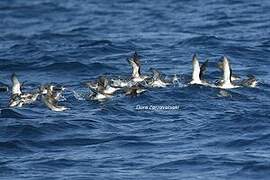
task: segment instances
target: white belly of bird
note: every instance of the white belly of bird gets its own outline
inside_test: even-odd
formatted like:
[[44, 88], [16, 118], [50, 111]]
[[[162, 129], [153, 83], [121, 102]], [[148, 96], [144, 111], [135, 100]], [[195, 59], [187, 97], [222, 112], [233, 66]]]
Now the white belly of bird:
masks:
[[252, 82], [250, 86], [250, 87], [255, 88], [257, 85], [257, 81], [256, 80]]
[[138, 76], [140, 77], [134, 77], [132, 80], [135, 82], [140, 82], [144, 81], [146, 77]]
[[166, 87], [168, 84], [164, 82], [159, 79], [159, 80], [154, 81], [151, 85], [153, 86], [151, 87]]
[[11, 107], [15, 107], [20, 105], [20, 100], [15, 100], [17, 101], [12, 101], [9, 106]]
[[111, 97], [112, 96], [102, 94], [100, 93], [99, 93], [91, 99], [96, 100], [103, 100]]
[[123, 81], [119, 79], [117, 80], [112, 80], [113, 83], [112, 84], [113, 86], [118, 87], [127, 87], [128, 86], [128, 82]]
[[66, 107], [62, 106], [55, 105], [50, 103], [47, 97], [44, 97], [42, 98], [44, 102], [47, 106], [47, 107], [53, 111], [54, 111], [58, 112], [63, 111], [67, 109]]
[[238, 88], [239, 86], [234, 85], [231, 83], [223, 83], [218, 87], [222, 89], [227, 89]]
[[52, 105], [51, 110], [58, 112], [62, 111], [67, 110], [67, 108], [63, 106], [53, 106]]
[[199, 80], [193, 80], [189, 83], [192, 84], [197, 84], [202, 85], [204, 83], [202, 81], [198, 79]]
[[120, 89], [119, 88], [115, 88], [110, 86], [108, 87], [104, 90], [105, 95], [106, 94], [112, 94], [116, 91]]

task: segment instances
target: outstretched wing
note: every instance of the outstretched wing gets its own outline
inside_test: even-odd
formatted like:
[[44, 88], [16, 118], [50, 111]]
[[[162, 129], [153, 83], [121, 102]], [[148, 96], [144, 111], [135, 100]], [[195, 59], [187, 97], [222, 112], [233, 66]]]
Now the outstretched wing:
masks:
[[11, 77], [12, 85], [12, 94], [16, 94], [20, 95], [21, 93], [21, 85], [15, 73], [13, 73]]
[[106, 76], [100, 76], [98, 80], [98, 86], [107, 87], [109, 85], [109, 81]]
[[88, 82], [84, 84], [90, 89], [97, 89], [98, 85], [97, 87], [97, 83], [93, 82]]
[[139, 57], [136, 51], [133, 55], [134, 56], [130, 59], [130, 63], [132, 67], [132, 71], [133, 71], [132, 73], [133, 77], [137, 77], [141, 75], [141, 66]]
[[230, 80], [232, 83], [232, 68], [230, 66]]
[[161, 76], [160, 72], [156, 69], [151, 68], [150, 70], [152, 71], [153, 75], [153, 79], [156, 80], [157, 80], [161, 78]]
[[199, 76], [201, 80], [207, 68], [208, 62], [208, 60], [206, 60], [200, 67], [200, 73]]

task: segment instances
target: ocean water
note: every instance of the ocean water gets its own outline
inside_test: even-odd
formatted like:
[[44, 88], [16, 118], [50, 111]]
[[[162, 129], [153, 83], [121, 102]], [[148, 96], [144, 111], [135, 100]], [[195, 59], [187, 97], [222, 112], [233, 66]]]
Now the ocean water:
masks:
[[[33, 1], [9, 0], [0, 0], [0, 82], [11, 86], [10, 76], [14, 71], [21, 81], [25, 81], [25, 90], [30, 91], [45, 83], [57, 83], [67, 87], [65, 94], [66, 101], [60, 102], [71, 109], [64, 112], [54, 112], [49, 110], [41, 102], [15, 109], [7, 108], [10, 92], [0, 94], [0, 179], [25, 179], [29, 180], [44, 179], [97, 179], [152, 179], [225, 180], [270, 179], [270, 75], [269, 71], [270, 61], [270, 1], [266, 0], [253, 1], [245, 0], [208, 0], [181, 1], [173, 0], [164, 1], [98, 0], [65, 0], [37, 0]], [[201, 61], [209, 58], [209, 65], [205, 78], [214, 81], [221, 76], [216, 63], [223, 54], [230, 58], [233, 72], [242, 77], [253, 73], [259, 81], [257, 88], [239, 88], [226, 91], [227, 96], [220, 96], [219, 90], [215, 88], [178, 84], [164, 88], [152, 89], [137, 97], [127, 97], [122, 94], [118, 94], [110, 100], [103, 102], [86, 101], [75, 97], [72, 91], [82, 94], [89, 93], [84, 83], [105, 74], [110, 77], [128, 76], [131, 70], [126, 60], [135, 50], [140, 54], [143, 73], [148, 74], [150, 68], [157, 68], [169, 77], [176, 74], [187, 79], [191, 77], [191, 58], [195, 52]], [[180, 106], [175, 110], [137, 110], [137, 106], [170, 106]]]

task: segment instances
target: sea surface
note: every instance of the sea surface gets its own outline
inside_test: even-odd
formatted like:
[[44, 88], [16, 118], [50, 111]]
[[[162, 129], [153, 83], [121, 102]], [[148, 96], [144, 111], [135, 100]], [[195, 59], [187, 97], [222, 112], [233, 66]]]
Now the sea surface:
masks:
[[[38, 88], [40, 84], [53, 83], [62, 85], [67, 88], [64, 94], [67, 101], [59, 102], [70, 109], [63, 112], [52, 112], [40, 101], [22, 108], [8, 108], [10, 92], [0, 93], [0, 180], [68, 179], [77, 180], [91, 179], [100, 180], [156, 179], [215, 180], [248, 180], [252, 179], [266, 180], [270, 178], [270, 13], [270, 0], [207, 0], [184, 0], [150, 1], [114, 0], [110, 1], [100, 0], [37, 0], [33, 1], [21, 0], [0, 0], [0, 83], [11, 86], [10, 76], [14, 71], [24, 86], [24, 91], [30, 92]], [[192, 70], [191, 58], [196, 52], [200, 61], [209, 60], [206, 79], [212, 82], [220, 78], [221, 74], [217, 66], [218, 59], [225, 55], [229, 58], [234, 73], [244, 78], [249, 74], [255, 75], [259, 82], [257, 88], [235, 88], [221, 93], [219, 89], [200, 86], [189, 86], [184, 83], [179, 83], [163, 88], [150, 89], [138, 97], [128, 97], [120, 93], [105, 102], [88, 101], [77, 97], [90, 93], [84, 83], [103, 75], [110, 77], [128, 77], [132, 70], [126, 60], [136, 51], [140, 55], [143, 74], [150, 74], [149, 68], [156, 68], [169, 78], [176, 74], [179, 78], [190, 79]], [[178, 106], [178, 109], [171, 110], [165, 109], [139, 110], [138, 107], [153, 107]]]

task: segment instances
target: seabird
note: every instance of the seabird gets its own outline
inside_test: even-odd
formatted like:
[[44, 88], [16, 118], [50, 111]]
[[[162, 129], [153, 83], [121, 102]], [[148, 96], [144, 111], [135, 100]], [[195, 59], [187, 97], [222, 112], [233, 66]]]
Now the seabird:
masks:
[[[232, 74], [232, 70], [230, 66], [231, 78], [232, 83], [234, 81], [240, 80], [240, 77], [238, 75]], [[220, 62], [219, 60], [218, 67], [223, 73], [223, 60], [221, 60]]]
[[230, 65], [229, 62], [228, 58], [224, 56], [222, 59], [222, 64], [221, 66], [223, 71], [223, 75], [222, 79], [219, 83], [218, 87], [224, 89], [228, 89], [240, 87], [234, 84], [231, 79], [232, 74], [232, 70]]
[[57, 112], [66, 110], [68, 109], [64, 106], [62, 106], [58, 105], [58, 102], [62, 96], [62, 93], [65, 88], [61, 87], [61, 88], [56, 87], [52, 85], [47, 85], [43, 87], [41, 87], [42, 99], [46, 106], [53, 111], [57, 111]]
[[152, 71], [153, 75], [151, 78], [147, 78], [146, 81], [147, 85], [151, 86], [152, 87], [165, 87], [170, 84], [170, 83], [163, 78], [160, 72], [156, 69], [151, 68], [150, 71]]
[[203, 78], [203, 75], [206, 70], [207, 64], [208, 64], [208, 60], [207, 60], [201, 65], [200, 65], [196, 55], [195, 53], [192, 59], [193, 72], [192, 73], [192, 79], [190, 83], [191, 84], [197, 84], [204, 85], [208, 85], [208, 84], [205, 80], [201, 79]]
[[247, 75], [247, 79], [242, 80], [240, 83], [242, 86], [249, 87], [254, 87], [252, 88], [256, 87], [258, 82], [254, 75]]
[[125, 89], [126, 93], [125, 94], [129, 96], [136, 96], [146, 91], [141, 84], [136, 84], [138, 85], [135, 85], [131, 87], [129, 87]]
[[139, 57], [136, 51], [135, 53], [134, 53], [132, 58], [128, 59], [128, 62], [131, 64], [132, 68], [132, 81], [137, 82], [141, 82], [143, 81], [148, 77], [146, 76], [141, 75], [141, 66]]
[[130, 87], [136, 84], [137, 83], [130, 80], [118, 79], [111, 79], [111, 86], [113, 87], [122, 88], [126, 87]]
[[41, 94], [44, 94], [42, 95], [49, 93], [51, 93], [51, 95], [54, 99], [58, 101], [62, 99], [60, 98], [65, 99], [63, 95], [62, 94], [63, 92], [66, 88], [62, 86], [57, 86], [50, 84], [49, 85], [41, 86], [40, 90]]
[[22, 86], [17, 77], [15, 73], [13, 73], [11, 77], [12, 85], [12, 94], [11, 99], [9, 105], [11, 107], [21, 107], [25, 104], [30, 104], [36, 101], [38, 97], [40, 94], [39, 92], [29, 93], [22, 93], [21, 89], [21, 85]]
[[103, 100], [109, 98], [111, 98], [113, 94], [114, 93], [121, 88], [113, 87], [109, 84], [109, 80], [104, 76], [100, 76], [97, 82], [95, 83], [88, 83], [86, 84], [91, 91], [94, 92], [90, 95], [90, 99], [93, 100]]

